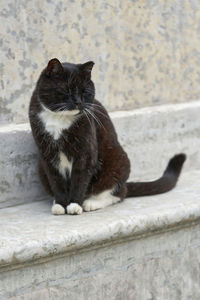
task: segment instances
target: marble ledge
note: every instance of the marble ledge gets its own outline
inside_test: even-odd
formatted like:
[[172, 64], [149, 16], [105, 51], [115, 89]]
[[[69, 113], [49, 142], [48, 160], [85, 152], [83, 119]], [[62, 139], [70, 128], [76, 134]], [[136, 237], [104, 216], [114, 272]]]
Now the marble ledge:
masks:
[[[188, 103], [167, 105], [138, 109], [131, 111], [123, 111], [110, 113], [110, 114], [121, 144], [127, 153], [131, 162], [131, 176], [138, 180], [150, 180], [161, 175], [171, 157], [178, 153], [183, 152], [187, 154], [187, 160], [185, 166], [185, 170], [190, 171], [195, 169], [200, 170], [200, 132], [199, 128], [200, 101], [196, 101]], [[38, 177], [37, 163], [38, 157], [38, 152], [32, 136], [30, 126], [27, 122], [23, 124], [12, 124], [0, 126], [0, 208], [34, 202], [44, 197], [45, 194]]]
[[85, 249], [87, 250], [92, 248], [105, 246], [111, 243], [118, 243], [129, 239], [144, 238], [149, 235], [160, 233], [170, 230], [177, 230], [186, 226], [191, 226], [195, 223], [200, 222], [200, 187], [199, 183], [200, 175], [200, 171], [194, 171], [182, 175], [177, 187], [171, 192], [161, 195], [126, 199], [125, 201], [105, 209], [89, 213], [84, 213], [79, 216], [53, 216], [50, 212], [50, 201], [47, 200], [14, 207], [0, 209], [0, 271], [6, 268], [17, 268], [27, 263], [32, 263], [51, 260], [59, 256], [65, 256], [71, 253]]
[[[197, 99], [192, 101], [173, 104], [169, 104], [153, 106], [154, 107], [150, 106], [140, 108], [136, 108], [131, 110], [128, 110], [112, 111], [108, 113], [113, 121], [118, 120], [118, 118], [128, 117], [132, 117], [140, 115], [145, 116], [148, 114], [152, 114], [151, 115], [159, 113], [164, 113], [168, 114], [171, 112], [177, 112], [188, 110], [199, 110], [200, 108], [200, 99]], [[31, 132], [30, 124], [26, 122], [22, 122], [24, 123], [12, 123], [4, 124], [0, 125], [0, 133], [14, 133], [22, 131]]]

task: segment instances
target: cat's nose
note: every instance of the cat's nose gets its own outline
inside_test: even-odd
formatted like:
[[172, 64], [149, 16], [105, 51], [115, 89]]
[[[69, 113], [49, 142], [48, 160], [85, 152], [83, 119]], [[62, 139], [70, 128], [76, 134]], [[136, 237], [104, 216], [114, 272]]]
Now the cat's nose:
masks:
[[81, 103], [79, 103], [75, 106], [77, 106], [80, 111], [82, 108], [83, 108]]
[[77, 98], [75, 101], [75, 103], [78, 108], [78, 109], [82, 109], [82, 103], [80, 98]]

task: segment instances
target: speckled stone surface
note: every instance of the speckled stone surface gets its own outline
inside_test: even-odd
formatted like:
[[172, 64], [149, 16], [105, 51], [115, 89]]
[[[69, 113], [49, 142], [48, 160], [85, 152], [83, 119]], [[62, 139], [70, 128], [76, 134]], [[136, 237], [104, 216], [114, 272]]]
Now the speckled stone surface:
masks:
[[88, 213], [78, 216], [50, 216], [50, 206], [48, 202], [34, 203], [0, 210], [0, 299], [25, 300], [47, 300], [68, 299], [72, 300], [105, 299], [122, 300], [145, 299], [182, 300], [190, 299], [198, 300], [200, 284], [199, 278], [200, 250], [200, 228], [199, 224], [200, 214], [200, 187], [199, 182], [200, 172], [185, 173], [175, 190], [167, 194], [151, 197], [136, 198], [128, 199], [116, 205], [99, 211]]
[[[160, 176], [164, 170], [169, 159], [176, 154], [184, 151], [188, 157], [184, 167], [185, 171], [200, 169], [200, 101], [185, 104], [166, 105], [135, 110], [127, 112], [114, 112], [110, 113], [121, 143], [128, 154], [131, 162], [131, 173], [130, 178], [137, 180], [150, 180]], [[23, 124], [17, 125], [14, 124], [10, 125], [5, 125], [0, 127], [0, 208], [8, 206], [40, 200], [45, 194], [39, 179], [37, 169], [37, 150], [32, 137], [29, 124]]]
[[191, 101], [200, 97], [200, 53], [199, 46], [200, 32], [199, 28], [200, 18], [200, 2], [196, 0], [180, 1], [164, 0], [143, 1], [131, 0], [121, 1], [107, 0], [98, 1], [92, 0], [79, 0], [57, 1], [50, 0], [24, 1], [1, 0], [0, 19], [0, 82], [1, 89], [0, 102], [0, 123], [15, 122], [26, 122], [29, 100], [39, 74], [50, 58], [57, 57], [62, 61], [68, 61], [78, 63], [93, 59], [96, 63], [93, 75], [97, 90], [97, 97], [110, 110], [131, 109], [144, 106]]
[[0, 295], [3, 300], [69, 300], [145, 300], [149, 299], [170, 300], [199, 300], [200, 283], [199, 278], [200, 246], [200, 225], [176, 231], [171, 231], [141, 239], [129, 241], [99, 249], [95, 249], [87, 252], [78, 252], [68, 256], [37, 265], [32, 265], [25, 268], [6, 272], [0, 275], [0, 282], [1, 288]]
[[26, 203], [28, 198], [28, 201], [36, 201], [44, 196], [44, 192], [39, 179], [37, 167], [38, 163], [37, 149], [32, 136], [29, 124], [18, 125], [14, 124], [4, 126], [0, 126], [0, 207], [10, 206], [22, 203]]
[[170, 226], [197, 220], [200, 216], [200, 187], [199, 183], [200, 177], [200, 171], [190, 173], [185, 173], [180, 180], [178, 187], [171, 192], [161, 195], [141, 198], [128, 199], [121, 203], [92, 213], [84, 213], [79, 216], [53, 216], [50, 212], [50, 205], [49, 201], [45, 201], [3, 209], [0, 210], [0, 266], [21, 263], [61, 253], [101, 244], [111, 241], [135, 236], [138, 234], [148, 234], [156, 230], [165, 230]]

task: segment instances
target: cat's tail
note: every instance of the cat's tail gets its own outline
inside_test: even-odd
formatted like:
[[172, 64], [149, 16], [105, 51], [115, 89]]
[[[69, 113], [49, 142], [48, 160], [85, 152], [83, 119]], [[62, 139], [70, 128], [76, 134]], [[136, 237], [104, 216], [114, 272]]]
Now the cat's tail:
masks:
[[186, 155], [184, 154], [178, 154], [171, 158], [166, 169], [163, 174], [162, 177], [154, 181], [148, 182], [130, 182], [126, 183], [127, 187], [127, 191], [126, 198], [128, 197], [141, 196], [154, 195], [164, 193], [174, 188], [177, 182], [179, 176], [181, 172], [182, 167], [186, 159]]

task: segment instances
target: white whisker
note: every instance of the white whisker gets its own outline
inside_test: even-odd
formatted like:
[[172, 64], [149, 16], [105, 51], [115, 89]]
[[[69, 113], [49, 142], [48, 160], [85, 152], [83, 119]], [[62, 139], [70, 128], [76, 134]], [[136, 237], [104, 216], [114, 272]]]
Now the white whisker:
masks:
[[91, 110], [87, 108], [84, 109], [90, 114], [100, 127], [104, 128], [105, 131], [105, 128], [102, 123], [95, 114], [94, 112], [91, 112]]
[[84, 109], [83, 111], [84, 113], [87, 118], [91, 128], [92, 128], [92, 126], [89, 116], [88, 116], [86, 111]]

